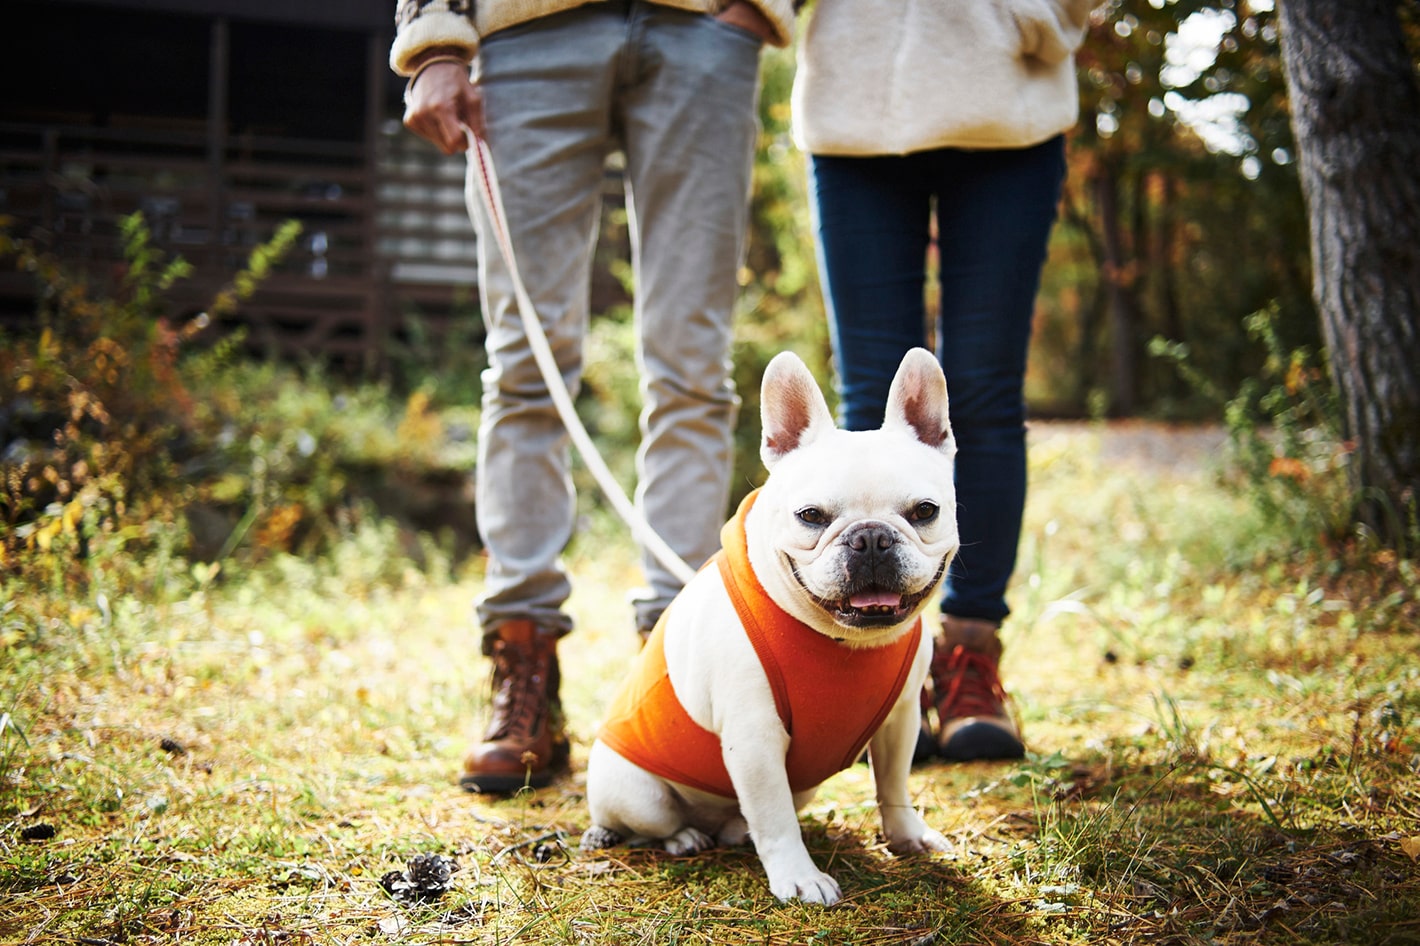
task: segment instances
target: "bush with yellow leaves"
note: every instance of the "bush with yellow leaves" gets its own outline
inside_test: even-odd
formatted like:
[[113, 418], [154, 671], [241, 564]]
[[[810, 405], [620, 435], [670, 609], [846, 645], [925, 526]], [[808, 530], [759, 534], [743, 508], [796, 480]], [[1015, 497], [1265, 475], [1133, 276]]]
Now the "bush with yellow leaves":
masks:
[[246, 269], [200, 315], [178, 322], [168, 316], [165, 293], [192, 270], [182, 258], [169, 258], [154, 246], [142, 217], [136, 214], [121, 221], [124, 264], [114, 287], [100, 293], [27, 239], [14, 237], [0, 219], [0, 258], [35, 276], [39, 290], [38, 331], [2, 340], [0, 354], [0, 567], [11, 573], [33, 569], [46, 578], [82, 576], [93, 539], [108, 538], [118, 547], [153, 539], [155, 530], [182, 528], [173, 508], [183, 486], [176, 466], [192, 448], [195, 403], [180, 362], [193, 357], [208, 370], [230, 356], [241, 340], [232, 337], [191, 356], [192, 342], [216, 317], [237, 307], [294, 241], [300, 226], [292, 222], [281, 227], [273, 239], [255, 250]]

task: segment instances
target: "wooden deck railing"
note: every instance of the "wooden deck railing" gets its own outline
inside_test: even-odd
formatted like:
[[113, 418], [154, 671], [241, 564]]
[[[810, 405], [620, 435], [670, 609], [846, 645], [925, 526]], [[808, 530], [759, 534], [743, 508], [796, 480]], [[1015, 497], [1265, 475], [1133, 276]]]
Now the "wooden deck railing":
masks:
[[[340, 360], [379, 361], [386, 342], [410, 310], [417, 309], [436, 325], [462, 300], [470, 299], [476, 274], [474, 234], [462, 204], [461, 161], [445, 158], [401, 131], [378, 137], [373, 155], [362, 145], [238, 136], [214, 146], [205, 128], [128, 128], [0, 123], [0, 215], [12, 217], [15, 232], [32, 238], [69, 265], [102, 277], [121, 259], [118, 220], [141, 210], [157, 245], [190, 261], [195, 273], [172, 294], [174, 305], [196, 312], [244, 264], [251, 249], [271, 236], [283, 220], [297, 218], [304, 228], [298, 244], [238, 315], [254, 344], [274, 354], [308, 354]], [[22, 323], [32, 310], [33, 286], [24, 274], [0, 272], [0, 316]]]

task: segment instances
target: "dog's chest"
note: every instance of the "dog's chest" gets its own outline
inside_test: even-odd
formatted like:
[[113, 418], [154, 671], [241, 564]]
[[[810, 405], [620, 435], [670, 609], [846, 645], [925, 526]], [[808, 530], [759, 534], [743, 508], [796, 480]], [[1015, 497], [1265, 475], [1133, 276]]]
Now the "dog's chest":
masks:
[[777, 614], [759, 615], [747, 629], [774, 696], [777, 710], [790, 739], [786, 763], [791, 787], [795, 792], [811, 788], [854, 763], [900, 697], [913, 665], [921, 635], [920, 621], [896, 642], [880, 648], [854, 649], [832, 641], [776, 609]]

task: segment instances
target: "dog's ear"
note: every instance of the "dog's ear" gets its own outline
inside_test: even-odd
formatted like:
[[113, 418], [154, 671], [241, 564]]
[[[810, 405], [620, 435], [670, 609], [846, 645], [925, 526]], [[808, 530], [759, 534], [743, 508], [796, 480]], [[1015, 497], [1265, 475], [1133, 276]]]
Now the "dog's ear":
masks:
[[935, 357], [924, 348], [913, 348], [904, 356], [890, 388], [883, 428], [906, 427], [914, 437], [930, 447], [947, 452], [956, 451], [948, 415], [948, 397], [945, 377]]
[[771, 469], [780, 459], [810, 442], [825, 430], [834, 428], [834, 422], [825, 400], [813, 377], [803, 362], [793, 353], [785, 351], [775, 356], [767, 367], [761, 384], [761, 408], [762, 436], [760, 454], [766, 468]]

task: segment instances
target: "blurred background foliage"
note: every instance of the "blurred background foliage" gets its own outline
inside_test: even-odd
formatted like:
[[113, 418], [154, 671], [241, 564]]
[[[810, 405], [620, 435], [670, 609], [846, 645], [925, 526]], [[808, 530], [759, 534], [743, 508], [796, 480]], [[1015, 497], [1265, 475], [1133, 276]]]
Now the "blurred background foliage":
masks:
[[[1079, 60], [1081, 120], [1070, 136], [1067, 184], [1038, 302], [1027, 395], [1033, 417], [1134, 417], [1225, 422], [1234, 434], [1247, 481], [1286, 511], [1299, 502], [1322, 505], [1316, 515], [1282, 514], [1306, 525], [1303, 541], [1344, 536], [1347, 520], [1335, 410], [1311, 294], [1306, 215], [1297, 177], [1274, 7], [1266, 0], [1110, 0], [1095, 10]], [[413, 317], [378, 376], [339, 376], [321, 363], [254, 363], [234, 340], [171, 321], [163, 293], [185, 270], [149, 246], [141, 218], [130, 224], [128, 264], [113, 287], [92, 287], [62, 272], [22, 239], [7, 234], [0, 255], [44, 284], [37, 333], [0, 339], [0, 433], [4, 479], [0, 493], [0, 553], [11, 568], [28, 554], [69, 547], [82, 562], [93, 543], [172, 550], [200, 562], [234, 564], [277, 552], [317, 552], [379, 510], [409, 526], [405, 547], [414, 554], [431, 534], [461, 554], [473, 545], [471, 484], [482, 358], [476, 296], [452, 334], [425, 333]], [[809, 220], [803, 158], [790, 139], [791, 50], [765, 51], [752, 217], [736, 325], [735, 376], [743, 405], [737, 433], [735, 500], [762, 480], [757, 399], [762, 369], [778, 350], [799, 352], [831, 396], [832, 367]], [[631, 488], [639, 406], [624, 205], [607, 201], [599, 256], [610, 285], [592, 319], [579, 410], [611, 466]], [[261, 249], [208, 313], [238, 304], [295, 236], [286, 232]], [[590, 512], [600, 502], [591, 479], [578, 471], [579, 491]]]

